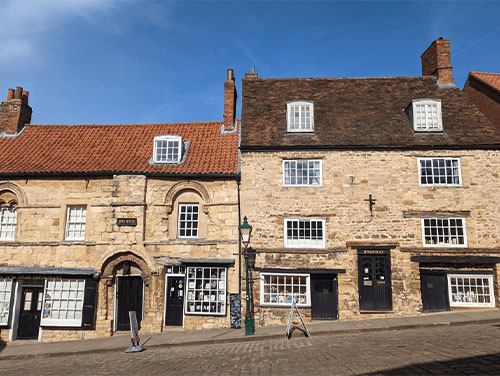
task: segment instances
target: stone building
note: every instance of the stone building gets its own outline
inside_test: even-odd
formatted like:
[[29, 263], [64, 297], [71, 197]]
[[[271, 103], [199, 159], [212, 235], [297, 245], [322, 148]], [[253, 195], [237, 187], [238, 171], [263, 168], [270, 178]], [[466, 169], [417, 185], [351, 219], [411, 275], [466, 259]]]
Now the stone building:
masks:
[[239, 177], [238, 144], [239, 135], [235, 115], [236, 93], [233, 74], [229, 69], [225, 89], [224, 121], [190, 123], [127, 125], [30, 125], [31, 115], [27, 92], [10, 90], [6, 101], [1, 104], [0, 126], [0, 335], [2, 340], [31, 339], [50, 341], [108, 336], [115, 332], [129, 329], [129, 311], [135, 311], [143, 332], [158, 332], [171, 325], [197, 329], [230, 326], [229, 293], [239, 293], [238, 234], [238, 185]]
[[423, 312], [499, 306], [500, 255], [499, 238], [500, 213], [498, 202], [500, 195], [500, 131], [472, 104], [464, 93], [454, 85], [449, 41], [439, 38], [421, 55], [422, 77], [342, 78], [300, 78], [262, 79], [252, 70], [243, 79], [242, 93], [241, 166], [241, 211], [253, 227], [251, 245], [257, 252], [252, 291], [257, 326], [286, 322], [293, 297], [308, 319], [357, 319], [419, 314]]
[[463, 91], [482, 113], [489, 118], [491, 122], [500, 128], [500, 73], [491, 73], [477, 72], [471, 71], [469, 74], [466, 82], [464, 86]]

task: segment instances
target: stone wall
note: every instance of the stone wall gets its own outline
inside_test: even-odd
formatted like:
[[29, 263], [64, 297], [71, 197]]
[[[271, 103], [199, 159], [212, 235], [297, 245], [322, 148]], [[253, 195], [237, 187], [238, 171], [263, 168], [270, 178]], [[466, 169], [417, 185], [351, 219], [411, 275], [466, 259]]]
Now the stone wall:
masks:
[[[422, 310], [420, 290], [419, 263], [410, 261], [411, 255], [445, 255], [496, 256], [500, 255], [498, 228], [500, 224], [500, 214], [496, 199], [500, 196], [499, 151], [458, 150], [454, 151], [369, 151], [245, 152], [242, 156], [242, 180], [241, 187], [242, 213], [253, 227], [251, 244], [258, 252], [256, 267], [277, 268], [319, 268], [346, 269], [346, 274], [338, 274], [339, 319], [356, 319], [375, 316], [419, 314]], [[360, 313], [359, 308], [357, 246], [387, 246], [391, 249], [392, 291], [393, 311], [384, 313]], [[422, 241], [421, 216], [446, 215], [465, 216], [468, 248], [424, 247]], [[320, 249], [284, 248], [284, 220], [286, 218], [309, 217], [326, 219], [326, 248]], [[462, 185], [458, 187], [431, 187], [419, 186], [418, 157], [459, 157], [461, 161]], [[322, 159], [322, 185], [318, 187], [283, 187], [283, 159]], [[257, 272], [254, 288], [256, 317], [259, 324], [281, 322], [288, 317], [281, 308], [259, 308], [259, 284]], [[367, 200], [370, 194], [376, 200], [371, 217]], [[462, 268], [472, 269], [474, 265], [461, 265]], [[492, 271], [493, 265], [489, 265], [484, 270]], [[499, 296], [497, 291], [496, 300], [498, 305]], [[498, 288], [498, 275], [495, 279]]]
[[[0, 182], [0, 190], [9, 189], [14, 184], [16, 192], [21, 192], [25, 199], [21, 200], [17, 210], [18, 220], [15, 240], [0, 244], [0, 266], [80, 268], [94, 268], [101, 276], [98, 289], [96, 330], [72, 330], [48, 328], [43, 331], [42, 337], [44, 341], [88, 338], [110, 335], [113, 331], [115, 297], [114, 274], [120, 271], [114, 263], [124, 259], [136, 266], [146, 282], [142, 328], [143, 333], [163, 331], [163, 318], [165, 310], [165, 266], [156, 262], [155, 258], [207, 258], [236, 259], [236, 263], [228, 267], [227, 302], [231, 293], [238, 292], [238, 204], [237, 183], [235, 179], [178, 180], [170, 179], [156, 179], [138, 175], [117, 175], [109, 178], [69, 179], [23, 179]], [[200, 235], [198, 239], [177, 239], [177, 213], [178, 203], [196, 203], [200, 204]], [[85, 237], [83, 241], [65, 241], [66, 214], [68, 205], [87, 205], [87, 213]], [[186, 316], [184, 327], [194, 329], [210, 327], [230, 327], [229, 313], [224, 317], [204, 316]], [[137, 218], [137, 226], [117, 226], [117, 218]], [[0, 338], [8, 337], [7, 330], [1, 329]]]

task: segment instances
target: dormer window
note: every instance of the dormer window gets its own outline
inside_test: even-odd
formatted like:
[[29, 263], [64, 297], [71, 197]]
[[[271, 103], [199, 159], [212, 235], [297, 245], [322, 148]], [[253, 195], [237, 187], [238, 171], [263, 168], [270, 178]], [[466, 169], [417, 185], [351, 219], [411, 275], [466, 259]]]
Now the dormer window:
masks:
[[172, 136], [156, 136], [154, 139], [154, 144], [153, 159], [155, 163], [177, 163], [181, 160], [183, 148], [182, 136]]
[[410, 116], [411, 121], [415, 132], [437, 132], [442, 131], [442, 123], [441, 100], [437, 99], [417, 99], [412, 101]]
[[295, 101], [287, 103], [287, 128], [288, 132], [312, 132], [314, 129], [314, 119], [313, 102]]

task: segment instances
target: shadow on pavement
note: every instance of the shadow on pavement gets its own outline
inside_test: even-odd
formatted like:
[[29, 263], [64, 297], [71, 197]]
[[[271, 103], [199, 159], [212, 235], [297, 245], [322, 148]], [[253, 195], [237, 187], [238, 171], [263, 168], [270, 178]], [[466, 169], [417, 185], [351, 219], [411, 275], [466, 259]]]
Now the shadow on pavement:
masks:
[[494, 353], [473, 357], [461, 358], [452, 360], [448, 360], [440, 362], [433, 362], [414, 364], [404, 367], [386, 370], [370, 373], [363, 373], [360, 375], [500, 375], [500, 353]]
[[0, 340], [0, 352], [3, 351], [4, 348], [6, 347], [7, 343], [1, 339]]

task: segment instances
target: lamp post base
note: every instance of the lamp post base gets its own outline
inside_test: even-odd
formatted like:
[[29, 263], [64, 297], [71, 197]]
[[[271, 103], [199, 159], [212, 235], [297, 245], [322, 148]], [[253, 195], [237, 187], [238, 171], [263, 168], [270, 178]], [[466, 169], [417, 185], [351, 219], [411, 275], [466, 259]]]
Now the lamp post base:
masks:
[[252, 316], [249, 314], [248, 313], [245, 317], [245, 335], [254, 335], [254, 323], [253, 316]]

